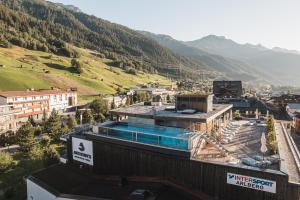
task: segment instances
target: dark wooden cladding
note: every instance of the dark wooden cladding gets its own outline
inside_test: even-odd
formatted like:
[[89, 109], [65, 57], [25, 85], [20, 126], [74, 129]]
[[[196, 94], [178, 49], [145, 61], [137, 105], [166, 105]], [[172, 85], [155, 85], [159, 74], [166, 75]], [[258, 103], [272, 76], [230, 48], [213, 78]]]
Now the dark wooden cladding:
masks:
[[[119, 143], [115, 141], [111, 142], [100, 137], [88, 135], [86, 139], [93, 141], [94, 155], [94, 164], [93, 171], [98, 174], [129, 176], [145, 176], [162, 178], [184, 186], [194, 190], [202, 192], [219, 200], [299, 200], [299, 185], [288, 183], [288, 176], [280, 172], [269, 170], [262, 171], [219, 164], [203, 162], [195, 160], [191, 160], [184, 155], [177, 155], [173, 154], [169, 155], [165, 152], [155, 152], [150, 149], [144, 148], [137, 148], [122, 142]], [[276, 190], [276, 194], [245, 188], [227, 184], [227, 172], [238, 174], [266, 179], [276, 181], [277, 186]], [[68, 159], [72, 160], [71, 155]]]
[[298, 183], [288, 183], [287, 199], [287, 200], [292, 199], [292, 200], [295, 199], [300, 199], [300, 184]]

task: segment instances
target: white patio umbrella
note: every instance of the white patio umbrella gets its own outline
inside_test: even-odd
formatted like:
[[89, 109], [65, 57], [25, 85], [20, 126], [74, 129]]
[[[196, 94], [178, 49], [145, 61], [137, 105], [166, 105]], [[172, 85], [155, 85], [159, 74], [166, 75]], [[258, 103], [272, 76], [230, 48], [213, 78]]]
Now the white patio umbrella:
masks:
[[261, 138], [261, 146], [260, 150], [263, 154], [263, 161], [264, 159], [264, 155], [267, 151], [266, 140], [265, 134], [263, 131]]

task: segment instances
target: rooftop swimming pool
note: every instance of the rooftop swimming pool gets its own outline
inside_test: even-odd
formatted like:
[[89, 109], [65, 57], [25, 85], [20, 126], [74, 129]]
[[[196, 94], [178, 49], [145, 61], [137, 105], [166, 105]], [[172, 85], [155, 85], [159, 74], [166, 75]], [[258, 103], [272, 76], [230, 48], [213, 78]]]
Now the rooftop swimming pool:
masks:
[[193, 134], [182, 128], [170, 127], [139, 124], [116, 123], [108, 126], [99, 127], [99, 134], [122, 139], [127, 140], [139, 142], [149, 144], [156, 145], [173, 148], [178, 149], [189, 150], [189, 139]]

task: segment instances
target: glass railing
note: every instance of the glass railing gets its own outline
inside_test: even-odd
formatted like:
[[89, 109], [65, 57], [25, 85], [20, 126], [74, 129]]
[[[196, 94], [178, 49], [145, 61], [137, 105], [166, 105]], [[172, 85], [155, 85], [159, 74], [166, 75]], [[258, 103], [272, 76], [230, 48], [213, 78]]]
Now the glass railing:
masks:
[[110, 137], [122, 139], [132, 141], [149, 144], [162, 146], [176, 149], [189, 150], [189, 138], [174, 137], [170, 136], [165, 136], [148, 133], [130, 131], [128, 130], [124, 130], [115, 128], [105, 127], [99, 127], [99, 134], [104, 135]]

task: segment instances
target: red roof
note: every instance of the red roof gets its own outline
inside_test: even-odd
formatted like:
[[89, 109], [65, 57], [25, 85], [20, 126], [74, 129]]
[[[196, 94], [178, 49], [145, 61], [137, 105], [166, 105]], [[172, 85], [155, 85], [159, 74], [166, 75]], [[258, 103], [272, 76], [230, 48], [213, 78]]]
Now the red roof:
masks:
[[5, 97], [18, 97], [35, 96], [45, 95], [56, 94], [61, 94], [69, 92], [65, 90], [60, 90], [56, 89], [54, 90], [40, 90], [24, 91], [12, 91], [0, 92], [0, 96]]

